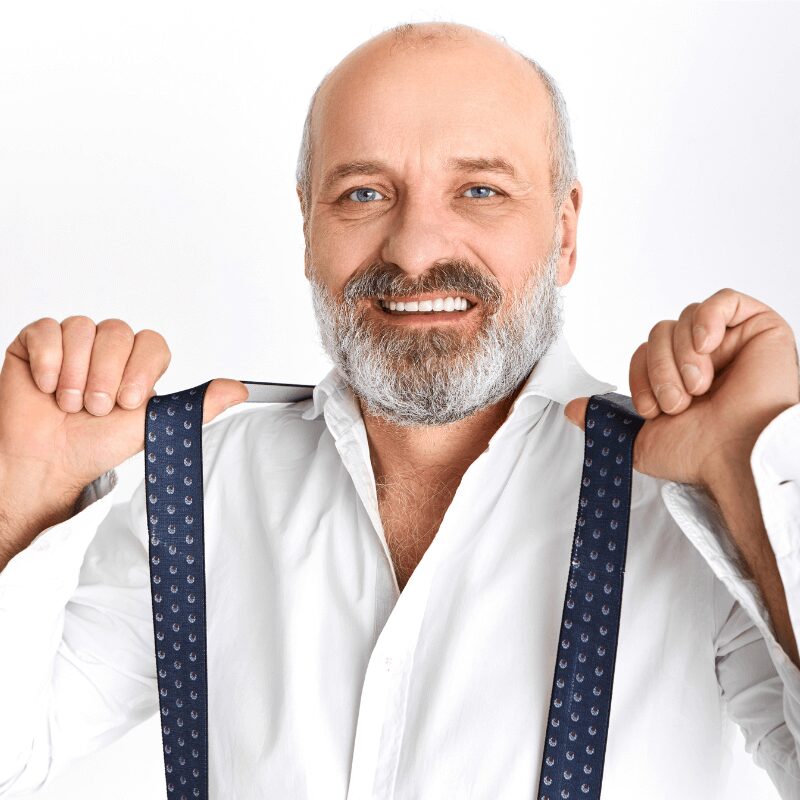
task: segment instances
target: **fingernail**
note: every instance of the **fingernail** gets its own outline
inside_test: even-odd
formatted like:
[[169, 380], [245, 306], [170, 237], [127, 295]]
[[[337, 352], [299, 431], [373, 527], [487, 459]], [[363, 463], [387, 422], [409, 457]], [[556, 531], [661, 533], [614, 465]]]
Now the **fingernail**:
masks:
[[674, 384], [670, 383], [655, 388], [655, 392], [661, 407], [665, 412], [673, 411], [679, 404], [682, 396], [680, 390]]
[[80, 390], [74, 389], [64, 389], [57, 395], [57, 400], [60, 407], [67, 412], [77, 412], [81, 410], [83, 406], [83, 394]]
[[693, 328], [693, 334], [695, 349], [700, 352], [704, 349], [708, 339], [708, 335], [704, 326], [700, 325], [695, 325]]
[[94, 415], [103, 415], [109, 412], [113, 406], [113, 402], [110, 396], [104, 392], [92, 392], [87, 395], [87, 410]]
[[57, 385], [59, 375], [55, 373], [47, 373], [39, 377], [38, 384], [42, 392], [49, 393], [55, 392]]
[[640, 414], [647, 414], [656, 408], [657, 403], [651, 392], [644, 390], [644, 391], [637, 393], [634, 399], [634, 403]]
[[136, 387], [127, 387], [120, 392], [119, 399], [121, 404], [130, 407], [137, 407], [141, 400], [141, 392]]
[[682, 365], [680, 369], [684, 384], [689, 392], [693, 392], [698, 389], [702, 379], [702, 375], [699, 369], [696, 365], [687, 363], [687, 364]]

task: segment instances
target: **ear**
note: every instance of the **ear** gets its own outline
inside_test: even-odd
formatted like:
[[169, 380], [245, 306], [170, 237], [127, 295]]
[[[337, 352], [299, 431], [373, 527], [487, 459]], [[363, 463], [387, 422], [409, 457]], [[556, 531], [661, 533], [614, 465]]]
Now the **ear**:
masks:
[[305, 196], [299, 183], [296, 186], [296, 192], [300, 203], [303, 220], [303, 234], [305, 246], [304, 249], [304, 273], [306, 278], [310, 280], [309, 251], [308, 224], [307, 206]]
[[562, 205], [559, 214], [559, 224], [561, 228], [561, 254], [558, 273], [558, 282], [561, 287], [570, 281], [576, 267], [577, 255], [577, 230], [578, 218], [582, 202], [583, 192], [581, 183], [576, 180], [569, 195]]

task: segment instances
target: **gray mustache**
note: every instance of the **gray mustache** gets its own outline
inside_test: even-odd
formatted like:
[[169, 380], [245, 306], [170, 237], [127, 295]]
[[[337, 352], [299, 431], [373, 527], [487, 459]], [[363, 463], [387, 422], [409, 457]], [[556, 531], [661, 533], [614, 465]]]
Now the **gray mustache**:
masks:
[[494, 276], [486, 276], [467, 263], [455, 261], [435, 265], [415, 281], [409, 281], [405, 273], [398, 267], [381, 263], [371, 265], [364, 272], [348, 281], [343, 290], [343, 297], [346, 302], [352, 303], [361, 298], [370, 298], [387, 295], [394, 297], [412, 296], [423, 293], [442, 292], [459, 294], [464, 293], [475, 296], [492, 309], [499, 307], [503, 299], [503, 291]]

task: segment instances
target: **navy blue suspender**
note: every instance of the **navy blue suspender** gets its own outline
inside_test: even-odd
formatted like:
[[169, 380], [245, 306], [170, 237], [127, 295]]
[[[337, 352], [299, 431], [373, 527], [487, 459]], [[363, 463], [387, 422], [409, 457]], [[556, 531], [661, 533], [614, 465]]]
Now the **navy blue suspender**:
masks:
[[[644, 421], [634, 410], [629, 397], [614, 393], [591, 396], [586, 412], [585, 455], [570, 569], [563, 610], [537, 799], [600, 798], [618, 633], [630, 505], [633, 441]], [[207, 698], [205, 576], [203, 526], [202, 409], [207, 382], [183, 391], [151, 397], [147, 405], [145, 432], [145, 463], [152, 605], [166, 783], [168, 800], [208, 800], [208, 707]], [[314, 386], [245, 381], [251, 395], [246, 402], [294, 402], [311, 397]]]

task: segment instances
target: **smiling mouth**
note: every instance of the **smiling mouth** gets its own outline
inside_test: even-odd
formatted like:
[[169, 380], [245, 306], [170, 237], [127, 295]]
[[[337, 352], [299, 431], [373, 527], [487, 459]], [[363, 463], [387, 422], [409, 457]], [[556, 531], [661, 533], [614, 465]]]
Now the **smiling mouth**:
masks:
[[464, 296], [455, 295], [435, 295], [398, 298], [379, 298], [374, 301], [375, 307], [388, 316], [422, 319], [430, 317], [432, 321], [456, 319], [466, 316], [471, 316], [469, 312], [475, 307], [476, 303]]

